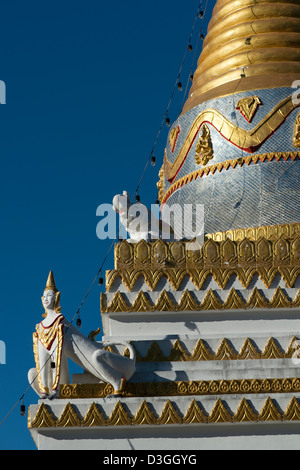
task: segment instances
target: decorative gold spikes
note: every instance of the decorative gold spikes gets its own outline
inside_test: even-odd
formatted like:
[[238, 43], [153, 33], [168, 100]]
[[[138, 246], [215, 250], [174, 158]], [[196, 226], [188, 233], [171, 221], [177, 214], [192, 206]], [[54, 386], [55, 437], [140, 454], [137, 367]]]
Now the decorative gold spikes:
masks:
[[56, 426], [63, 427], [74, 427], [79, 426], [81, 425], [81, 421], [77, 413], [74, 408], [69, 402], [64, 409], [60, 417], [59, 418], [56, 422]]
[[300, 420], [300, 406], [298, 400], [294, 397], [293, 397], [288, 406], [283, 416], [283, 420], [292, 421], [296, 420]]
[[182, 419], [179, 414], [170, 400], [168, 400], [164, 407], [160, 417], [157, 419], [156, 424], [180, 424], [182, 423]]
[[167, 291], [163, 290], [158, 299], [154, 304], [143, 291], [140, 291], [133, 303], [130, 305], [121, 292], [117, 292], [108, 306], [105, 293], [101, 293], [101, 311], [103, 314], [111, 312], [150, 312], [161, 311], [176, 312], [193, 311], [216, 310], [248, 309], [259, 308], [270, 308], [270, 309], [300, 307], [300, 296], [299, 292], [293, 301], [278, 286], [272, 298], [269, 301], [260, 290], [255, 287], [246, 301], [243, 297], [240, 292], [233, 288], [230, 291], [225, 301], [221, 301], [212, 289], [209, 289], [202, 301], [197, 301], [188, 290], [184, 292], [179, 302], [175, 304]]
[[119, 401], [116, 405], [112, 412], [111, 416], [109, 418], [106, 422], [106, 425], [109, 426], [130, 425], [132, 424], [132, 420], [129, 417], [127, 412], [121, 402]]
[[272, 399], [268, 397], [258, 417], [259, 421], [279, 421], [283, 418], [279, 410]]
[[210, 413], [204, 410], [201, 403], [193, 399], [189, 405], [185, 414], [178, 410], [174, 402], [167, 400], [161, 413], [158, 417], [150, 408], [150, 403], [143, 401], [135, 415], [132, 417], [130, 412], [126, 410], [119, 400], [115, 406], [109, 418], [103, 419], [104, 414], [100, 405], [93, 403], [83, 419], [70, 402], [67, 404], [58, 420], [52, 416], [47, 405], [41, 404], [38, 409], [34, 418], [29, 421], [28, 428], [70, 427], [119, 426], [167, 425], [172, 424], [180, 425], [190, 423], [216, 423], [233, 422], [235, 423], [249, 421], [294, 421], [300, 419], [300, 406], [297, 397], [292, 397], [285, 411], [281, 411], [275, 400], [268, 397], [258, 414], [254, 409], [250, 400], [243, 398], [237, 407], [235, 412], [229, 408], [226, 400], [218, 398], [213, 407]]
[[149, 425], [154, 424], [156, 420], [154, 415], [146, 401], [143, 401], [138, 410], [132, 421], [133, 426], [134, 425]]
[[185, 424], [200, 423], [206, 423], [207, 421], [207, 417], [194, 398], [193, 400], [189, 406], [186, 414], [183, 419], [183, 423]]
[[93, 426], [102, 426], [106, 425], [106, 422], [101, 412], [100, 411], [98, 406], [97, 406], [94, 401], [91, 406], [89, 408], [84, 418], [81, 423], [82, 426], [92, 427]]
[[52, 427], [56, 426], [56, 421], [52, 414], [44, 403], [42, 403], [39, 407], [37, 412], [34, 418], [30, 423], [30, 427], [38, 428], [43, 427]]
[[213, 408], [209, 417], [208, 416], [208, 421], [209, 423], [214, 422], [214, 423], [223, 422], [230, 422], [232, 421], [232, 417], [231, 415], [220, 398], [219, 397]]

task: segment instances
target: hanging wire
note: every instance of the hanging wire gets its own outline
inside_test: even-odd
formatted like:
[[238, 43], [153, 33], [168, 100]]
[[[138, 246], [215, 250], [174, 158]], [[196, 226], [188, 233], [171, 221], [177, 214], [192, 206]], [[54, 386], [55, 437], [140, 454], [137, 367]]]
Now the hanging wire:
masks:
[[[200, 39], [203, 40], [203, 22], [201, 22], [201, 24], [197, 40], [196, 46], [194, 51], [193, 58], [191, 66], [187, 80], [184, 94], [181, 107], [180, 114], [181, 114], [185, 102], [190, 80], [193, 75], [194, 64], [197, 56], [198, 47], [199, 45]], [[202, 18], [205, 17], [205, 16], [207, 9], [208, 4], [208, 0], [206, 0], [205, 4]], [[200, 2], [199, 8], [199, 12], [201, 12], [201, 4]]]
[[[206, 0], [205, 8], [203, 13], [202, 8], [202, 0], [200, 1], [189, 38], [179, 70], [173, 88], [169, 101], [160, 126], [152, 148], [149, 156], [147, 160], [134, 194], [133, 199], [138, 192], [142, 181], [146, 172], [148, 166], [153, 156], [156, 146], [164, 125], [167, 125], [168, 128], [170, 124], [169, 112], [175, 93], [179, 83], [181, 84], [180, 78], [186, 58], [188, 51], [190, 51], [191, 42], [194, 32], [197, 21], [199, 18], [202, 19], [205, 13], [207, 6], [208, 0]], [[202, 12], [202, 16], [200, 16]]]
[[[168, 114], [171, 105], [175, 94], [176, 89], [180, 89], [179, 83], [181, 86], [180, 78], [187, 54], [187, 52], [192, 50], [191, 42], [193, 35], [196, 23], [199, 18], [202, 19], [205, 15], [208, 0], [206, 0], [206, 4], [203, 12], [201, 9], [202, 4], [202, 0], [200, 1], [197, 12], [189, 38], [188, 42], [173, 89], [164, 115], [152, 148], [149, 156], [147, 160], [139, 181], [132, 199], [133, 201], [134, 197], [139, 200], [138, 191], [148, 166], [150, 162], [155, 164], [154, 150], [155, 150], [158, 140], [164, 125], [170, 122]], [[71, 325], [75, 319], [80, 320], [80, 327], [81, 325], [80, 312], [96, 281], [99, 277], [99, 285], [103, 284], [102, 271], [105, 263], [115, 243], [118, 239], [120, 229], [118, 229], [116, 238], [112, 242], [104, 258], [100, 267], [76, 312], [71, 321]], [[33, 383], [37, 378], [38, 374], [35, 376], [21, 396], [5, 416], [0, 423], [0, 427], [4, 423], [20, 402], [21, 402], [20, 412], [22, 416], [25, 415], [25, 411], [24, 398], [26, 394], [31, 387]], [[40, 371], [47, 365], [50, 360], [52, 361], [52, 355], [48, 355], [50, 356], [40, 369]], [[56, 351], [58, 345], [57, 345], [52, 354]], [[159, 203], [157, 195], [156, 203]], [[194, 56], [195, 58], [196, 51], [195, 50]], [[199, 36], [201, 37], [202, 32]]]

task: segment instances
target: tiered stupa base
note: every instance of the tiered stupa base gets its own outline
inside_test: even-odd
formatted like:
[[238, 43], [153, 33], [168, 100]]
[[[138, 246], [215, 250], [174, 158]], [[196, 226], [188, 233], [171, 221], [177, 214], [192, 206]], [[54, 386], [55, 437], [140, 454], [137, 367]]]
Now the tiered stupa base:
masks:
[[[30, 407], [29, 427], [38, 449], [142, 449], [147, 450], [230, 449], [297, 449], [300, 444], [300, 388], [298, 351], [300, 335], [299, 284], [300, 259], [298, 225], [270, 227], [245, 233], [215, 234], [206, 239], [203, 247], [197, 251], [190, 251], [188, 242], [165, 243], [161, 241], [131, 245], [124, 241], [115, 246], [115, 269], [106, 273], [106, 292], [101, 299], [104, 339], [114, 341], [130, 341], [136, 351], [137, 365], [135, 373], [127, 384], [123, 398], [110, 397], [112, 386], [95, 382], [95, 378], [86, 373], [73, 375], [73, 384], [60, 386], [60, 399], [50, 401], [46, 400]], [[127, 354], [120, 346], [119, 352]]]

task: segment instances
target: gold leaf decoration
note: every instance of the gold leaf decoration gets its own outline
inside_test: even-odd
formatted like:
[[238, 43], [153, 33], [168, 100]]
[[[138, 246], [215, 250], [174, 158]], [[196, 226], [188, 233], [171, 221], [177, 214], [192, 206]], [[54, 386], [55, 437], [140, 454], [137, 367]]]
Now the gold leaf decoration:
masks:
[[268, 341], [262, 353], [261, 358], [264, 359], [276, 358], [283, 357], [284, 353], [283, 352], [277, 343], [275, 339], [271, 337]]
[[[268, 397], [258, 414], [254, 409], [250, 400], [247, 400], [243, 397], [234, 414], [228, 407], [226, 401], [218, 398], [209, 414], [202, 410], [201, 403], [193, 399], [189, 406], [185, 416], [177, 411], [169, 399], [167, 401], [159, 417], [156, 418], [146, 401], [142, 403], [134, 417], [130, 418], [127, 412], [120, 402], [116, 404], [110, 418], [105, 421], [100, 410], [96, 411], [98, 407], [92, 405], [88, 411], [86, 417], [82, 419], [76, 410], [68, 403], [59, 418], [55, 419], [44, 404], [40, 405], [35, 417], [32, 421], [28, 424], [30, 428], [41, 428], [73, 426], [91, 427], [98, 426], [103, 426], [103, 419], [106, 426], [139, 425], [182, 424], [193, 423], [211, 423], [257, 421], [291, 421], [300, 420], [300, 407], [298, 399], [294, 395], [291, 399], [284, 412], [279, 409], [275, 401]], [[96, 414], [97, 418], [91, 417]], [[73, 417], [70, 419], [70, 413]]]
[[133, 419], [132, 422], [133, 425], [146, 425], [144, 424], [151, 425], [156, 424], [156, 419], [153, 413], [150, 409], [149, 406], [146, 401], [143, 401], [138, 410], [137, 413]]
[[29, 423], [29, 427], [37, 428], [46, 427], [53, 427], [57, 424], [53, 416], [44, 403], [42, 403], [39, 407], [37, 412], [33, 420]]
[[258, 420], [263, 421], [278, 421], [282, 420], [282, 416], [280, 412], [275, 404], [270, 397], [268, 397], [260, 413], [259, 412]]
[[236, 106], [236, 109], [240, 111], [240, 112], [246, 120], [250, 123], [252, 120], [258, 108], [258, 106], [262, 104], [262, 103], [259, 97], [255, 96], [248, 96], [250, 97], [246, 97], [239, 100]]
[[189, 406], [185, 416], [183, 418], [183, 423], [185, 424], [200, 423], [207, 423], [207, 417], [199, 406], [195, 399], [193, 399]]
[[248, 422], [255, 421], [258, 419], [256, 414], [253, 408], [248, 401], [244, 398], [243, 398], [238, 407], [236, 412], [233, 417], [233, 421], [236, 422]]
[[184, 292], [179, 303], [174, 303], [169, 293], [164, 289], [155, 304], [150, 301], [142, 291], [140, 291], [132, 305], [129, 305], [120, 291], [116, 293], [109, 305], [102, 301], [102, 313], [115, 312], [133, 312], [176, 311], [193, 311], [214, 310], [266, 308], [275, 308], [300, 307], [300, 297], [299, 292], [293, 301], [290, 301], [288, 297], [279, 286], [277, 288], [271, 300], [266, 299], [262, 291], [255, 287], [252, 291], [248, 300], [244, 300], [240, 294], [233, 287], [230, 291], [226, 300], [222, 302], [217, 296], [215, 292], [211, 289], [208, 290], [202, 302], [196, 301], [188, 291]]
[[290, 402], [285, 412], [282, 417], [283, 420], [292, 421], [296, 420], [300, 420], [300, 406], [298, 400], [294, 397], [293, 397]]
[[98, 406], [93, 402], [91, 406], [89, 408], [84, 418], [81, 423], [82, 426], [89, 426], [87, 427], [96, 426], [105, 426], [106, 422], [101, 413], [99, 410]]
[[180, 424], [182, 423], [182, 419], [179, 415], [177, 411], [174, 407], [170, 400], [168, 400], [164, 407], [164, 408], [161, 415], [157, 420], [157, 424]]
[[107, 426], [132, 425], [132, 421], [129, 417], [127, 412], [120, 401], [118, 401], [109, 418], [106, 423]]
[[77, 413], [71, 403], [68, 403], [64, 409], [62, 414], [59, 418], [56, 423], [56, 426], [65, 427], [74, 427], [79, 426], [81, 425], [81, 421]]
[[209, 414], [208, 421], [209, 423], [214, 422], [214, 423], [221, 422], [232, 422], [232, 417], [221, 399], [218, 399], [213, 408], [210, 415]]

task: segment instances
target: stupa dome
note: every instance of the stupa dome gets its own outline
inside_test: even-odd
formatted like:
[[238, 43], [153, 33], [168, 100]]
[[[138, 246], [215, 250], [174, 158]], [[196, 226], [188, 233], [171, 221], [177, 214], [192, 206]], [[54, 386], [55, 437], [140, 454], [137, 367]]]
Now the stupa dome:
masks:
[[203, 204], [205, 215], [205, 233], [211, 233], [230, 230], [300, 222], [300, 114], [296, 81], [300, 79], [300, 0], [217, 0], [194, 77], [189, 96], [181, 114], [171, 127], [168, 137], [163, 166], [160, 172], [159, 190], [163, 214], [165, 204]]

